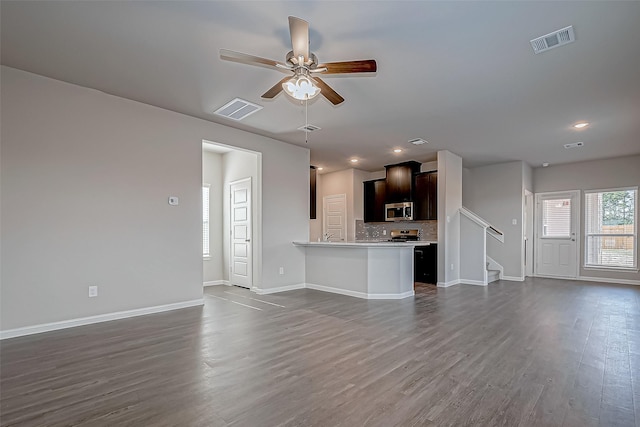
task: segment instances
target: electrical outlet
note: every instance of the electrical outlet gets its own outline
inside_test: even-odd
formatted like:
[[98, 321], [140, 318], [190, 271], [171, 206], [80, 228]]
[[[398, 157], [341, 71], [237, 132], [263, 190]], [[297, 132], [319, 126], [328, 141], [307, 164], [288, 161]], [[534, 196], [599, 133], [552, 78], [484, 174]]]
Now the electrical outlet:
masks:
[[89, 286], [88, 289], [88, 296], [91, 297], [97, 297], [98, 295], [98, 286]]
[[517, 225], [517, 219], [512, 219], [512, 225]]
[[284, 267], [280, 267], [279, 269], [279, 273], [280, 275], [284, 275]]
[[450, 270], [452, 270], [453, 272], [454, 268], [454, 264], [452, 263], [450, 266]]
[[382, 233], [385, 237], [387, 234], [387, 230], [385, 229], [383, 229]]

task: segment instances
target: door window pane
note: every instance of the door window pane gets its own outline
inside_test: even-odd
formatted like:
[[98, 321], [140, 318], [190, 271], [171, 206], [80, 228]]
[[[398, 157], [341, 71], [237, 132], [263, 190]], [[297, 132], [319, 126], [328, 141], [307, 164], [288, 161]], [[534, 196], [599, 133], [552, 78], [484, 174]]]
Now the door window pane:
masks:
[[561, 199], [548, 199], [542, 201], [543, 205], [542, 219], [543, 223], [543, 229], [542, 233], [543, 237], [570, 237], [571, 229], [571, 199], [567, 198]]

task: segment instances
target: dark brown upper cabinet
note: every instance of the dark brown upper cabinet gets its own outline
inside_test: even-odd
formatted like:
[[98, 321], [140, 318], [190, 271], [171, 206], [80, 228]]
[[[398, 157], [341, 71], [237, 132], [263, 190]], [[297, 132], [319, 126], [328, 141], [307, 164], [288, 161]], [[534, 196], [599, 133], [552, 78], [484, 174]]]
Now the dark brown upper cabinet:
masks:
[[379, 180], [365, 181], [364, 184], [364, 222], [385, 222], [386, 187], [385, 179], [377, 179]]
[[412, 201], [414, 181], [414, 175], [420, 172], [420, 162], [409, 161], [403, 163], [385, 166], [386, 170], [386, 203], [395, 203]]
[[416, 174], [414, 178], [414, 220], [437, 220], [437, 171]]

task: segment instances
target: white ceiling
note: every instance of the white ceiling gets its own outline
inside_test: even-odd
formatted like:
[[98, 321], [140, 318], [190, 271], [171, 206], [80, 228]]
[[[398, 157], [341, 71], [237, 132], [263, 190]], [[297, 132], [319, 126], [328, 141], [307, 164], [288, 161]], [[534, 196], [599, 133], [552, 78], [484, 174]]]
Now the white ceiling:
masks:
[[[2, 64], [257, 133], [311, 149], [311, 162], [329, 171], [350, 167], [349, 158], [359, 157], [358, 169], [375, 170], [396, 161], [432, 159], [435, 151], [446, 149], [462, 156], [466, 167], [521, 159], [536, 167], [545, 161], [552, 164], [640, 154], [640, 2], [587, 1], [549, 2], [471, 2], [323, 1], [99, 2], [15, 2], [1, 1], [1, 42]], [[379, 72], [366, 77], [327, 76], [324, 80], [347, 100], [336, 107], [320, 96], [308, 105], [308, 122], [323, 128], [309, 135], [308, 145], [299, 127], [305, 123], [305, 110], [282, 93], [272, 100], [263, 100], [259, 96], [284, 76], [278, 71], [219, 60], [218, 50], [224, 48], [282, 61], [290, 48], [287, 17], [292, 14], [310, 22], [310, 46], [321, 62], [376, 58]], [[577, 42], [535, 55], [528, 40], [573, 24]], [[265, 107], [239, 123], [212, 115], [215, 110], [237, 96]], [[566, 151], [562, 144], [583, 140], [585, 147]], [[584, 119], [593, 125], [579, 132], [571, 125]], [[430, 143], [416, 148], [406, 141], [419, 137]], [[403, 154], [393, 154], [393, 148], [404, 148]]]

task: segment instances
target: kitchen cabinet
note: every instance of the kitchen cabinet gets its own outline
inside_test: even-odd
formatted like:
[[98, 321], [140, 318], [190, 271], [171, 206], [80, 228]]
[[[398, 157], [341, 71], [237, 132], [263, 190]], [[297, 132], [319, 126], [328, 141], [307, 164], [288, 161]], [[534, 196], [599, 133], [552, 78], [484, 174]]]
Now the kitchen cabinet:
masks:
[[414, 177], [414, 220], [437, 220], [437, 171], [416, 174]]
[[377, 179], [379, 180], [367, 181], [364, 182], [364, 222], [385, 222], [385, 217], [386, 189], [386, 184], [385, 179]]
[[437, 244], [433, 244], [426, 246], [416, 246], [414, 252], [414, 281], [417, 282], [436, 284], [437, 280]]
[[386, 203], [395, 203], [412, 201], [414, 181], [414, 175], [420, 172], [420, 162], [409, 161], [398, 164], [385, 166], [386, 170]]

